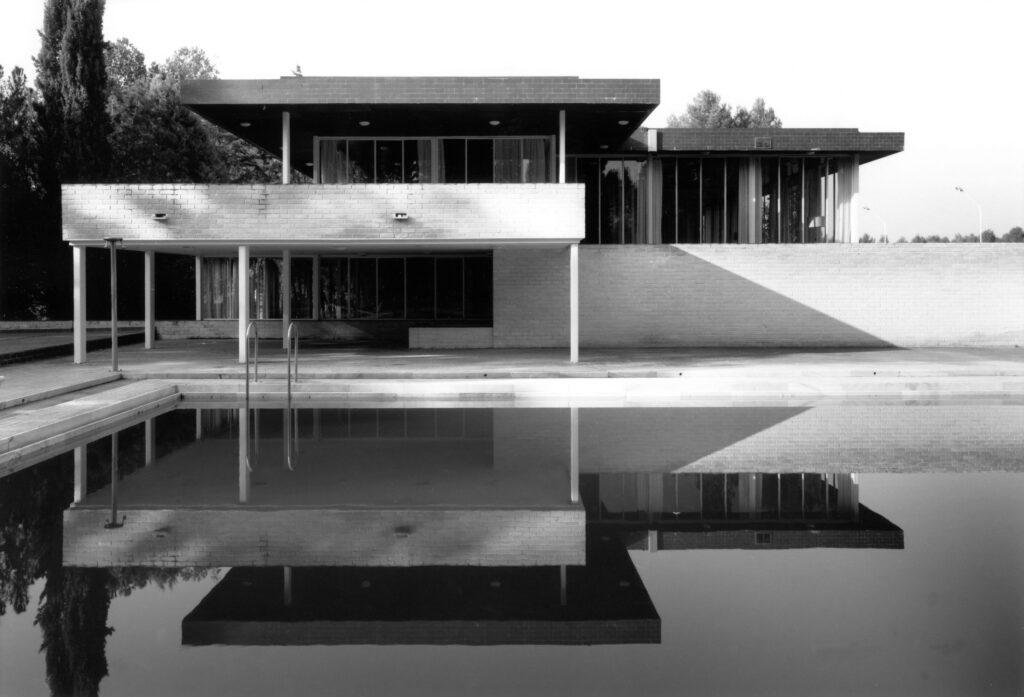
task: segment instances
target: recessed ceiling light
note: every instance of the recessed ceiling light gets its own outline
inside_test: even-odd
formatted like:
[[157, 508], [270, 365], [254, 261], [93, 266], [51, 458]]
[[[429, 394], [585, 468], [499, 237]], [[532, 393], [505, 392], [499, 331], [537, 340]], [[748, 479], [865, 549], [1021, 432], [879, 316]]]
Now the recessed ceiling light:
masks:
[[501, 124], [500, 120], [490, 120], [489, 123], [489, 125], [493, 126], [497, 126]]
[[310, 167], [314, 166], [314, 163], [312, 162], [307, 162], [306, 161], [305, 166]]
[[606, 150], [610, 147], [606, 144], [601, 144], [599, 149]]
[[242, 121], [239, 125], [244, 128], [249, 128], [251, 125], [251, 123], [247, 121]]
[[618, 124], [623, 126], [628, 125], [629, 121], [624, 119], [618, 121]]
[[370, 121], [366, 120], [363, 120], [359, 122], [359, 124], [360, 126], [365, 127], [370, 125]]

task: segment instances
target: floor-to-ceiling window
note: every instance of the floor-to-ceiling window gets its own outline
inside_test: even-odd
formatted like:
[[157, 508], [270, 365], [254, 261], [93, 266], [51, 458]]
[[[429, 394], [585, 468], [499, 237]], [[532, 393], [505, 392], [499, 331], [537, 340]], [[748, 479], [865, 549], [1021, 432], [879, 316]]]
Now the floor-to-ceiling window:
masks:
[[343, 184], [378, 183], [542, 183], [551, 181], [551, 137], [512, 137], [421, 138], [417, 139], [379, 138], [318, 138], [318, 181], [322, 183]]
[[[319, 318], [326, 320], [490, 320], [492, 315], [493, 280], [492, 257], [488, 254], [401, 256], [324, 256], [317, 258], [319, 269], [319, 289], [314, 288], [312, 256], [292, 258], [292, 318], [309, 320], [313, 315], [313, 303], [319, 303]], [[237, 290], [237, 258], [203, 258], [201, 310], [203, 319], [235, 319], [238, 313]], [[258, 257], [250, 260], [250, 314], [253, 319], [277, 319], [282, 317], [282, 258]]]
[[567, 180], [585, 185], [585, 242], [604, 244], [630, 244], [647, 242], [647, 163], [646, 159], [616, 158], [592, 158], [580, 157], [571, 159], [567, 166]]

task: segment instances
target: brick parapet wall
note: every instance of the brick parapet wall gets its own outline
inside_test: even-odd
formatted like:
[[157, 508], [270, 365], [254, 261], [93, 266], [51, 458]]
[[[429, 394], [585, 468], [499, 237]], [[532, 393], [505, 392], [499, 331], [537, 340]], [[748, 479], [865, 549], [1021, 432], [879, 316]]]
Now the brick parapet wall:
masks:
[[[234, 245], [241, 243], [310, 242], [396, 243], [450, 240], [461, 242], [492, 241], [500, 242], [581, 239], [584, 231], [583, 185], [573, 184], [274, 185], [120, 184], [112, 185], [66, 185], [62, 187], [63, 239], [67, 242], [101, 244], [105, 237], [121, 237], [129, 247], [134, 243], [184, 243]], [[408, 220], [394, 220], [394, 213], [407, 213]], [[167, 215], [163, 221], [152, 219], [159, 212]]]
[[[764, 245], [580, 246], [581, 345], [585, 347], [671, 346], [708, 347], [1010, 346], [1024, 344], [1024, 245], [914, 244], [870, 245]], [[533, 297], [527, 288], [523, 298]]]

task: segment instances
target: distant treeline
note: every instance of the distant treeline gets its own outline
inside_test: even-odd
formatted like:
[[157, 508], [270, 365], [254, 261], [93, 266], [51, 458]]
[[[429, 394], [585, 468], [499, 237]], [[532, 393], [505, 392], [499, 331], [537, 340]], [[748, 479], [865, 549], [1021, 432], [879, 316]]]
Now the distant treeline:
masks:
[[[979, 243], [978, 235], [974, 234], [965, 235], [957, 234], [951, 239], [947, 236], [930, 235], [926, 237], [918, 234], [908, 241], [911, 243]], [[1024, 228], [1015, 226], [1002, 236], [998, 236], [990, 229], [983, 232], [981, 241], [985, 243], [995, 242], [1010, 243], [1024, 243]], [[884, 235], [877, 240], [866, 233], [859, 238], [859, 243], [890, 243], [888, 237]], [[908, 243], [907, 237], [900, 237], [895, 243]]]

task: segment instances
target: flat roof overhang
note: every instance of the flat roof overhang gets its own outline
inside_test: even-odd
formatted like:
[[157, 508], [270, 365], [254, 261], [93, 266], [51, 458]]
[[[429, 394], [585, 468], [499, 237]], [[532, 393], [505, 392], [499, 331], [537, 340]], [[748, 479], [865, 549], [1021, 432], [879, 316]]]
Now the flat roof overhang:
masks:
[[558, 133], [558, 111], [566, 110], [567, 152], [574, 153], [598, 150], [602, 144], [616, 147], [634, 132], [660, 102], [660, 82], [656, 79], [586, 79], [566, 77], [284, 77], [274, 80], [189, 80], [182, 84], [182, 102], [205, 119], [279, 157], [281, 153], [282, 112], [290, 112], [292, 168], [312, 174], [313, 137], [425, 137], [528, 135], [549, 136]]
[[[803, 156], [859, 155], [861, 164], [904, 151], [904, 132], [862, 132], [854, 128], [812, 128], [733, 129], [667, 128], [657, 130], [657, 154], [774, 156]], [[635, 136], [628, 142], [633, 145], [646, 142], [646, 136]]]

